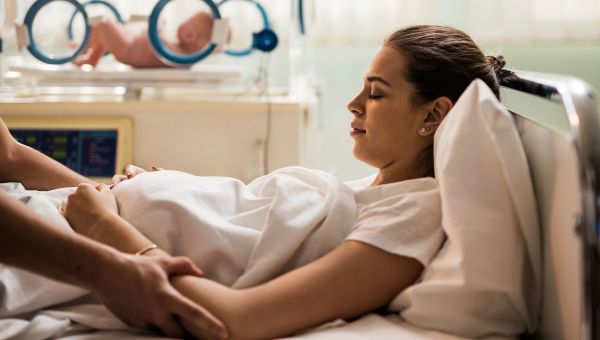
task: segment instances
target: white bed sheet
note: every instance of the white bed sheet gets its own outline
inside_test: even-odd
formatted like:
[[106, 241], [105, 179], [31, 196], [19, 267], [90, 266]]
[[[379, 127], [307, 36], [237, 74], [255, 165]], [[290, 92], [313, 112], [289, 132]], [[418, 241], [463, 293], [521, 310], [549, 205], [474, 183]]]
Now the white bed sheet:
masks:
[[[53, 337], [57, 339], [72, 340], [117, 339], [136, 339], [143, 340], [160, 338], [160, 335], [133, 329], [128, 329], [101, 305], [80, 304], [57, 310], [40, 311], [30, 320], [8, 319], [0, 320], [0, 338], [28, 339]], [[369, 314], [349, 323], [341, 321], [333, 322], [312, 330], [285, 339], [327, 340], [392, 339], [421, 340], [427, 339], [448, 340], [466, 339], [464, 338], [416, 327], [402, 320], [397, 315], [383, 316], [376, 314]], [[511, 339], [503, 337], [490, 337], [486, 339]]]

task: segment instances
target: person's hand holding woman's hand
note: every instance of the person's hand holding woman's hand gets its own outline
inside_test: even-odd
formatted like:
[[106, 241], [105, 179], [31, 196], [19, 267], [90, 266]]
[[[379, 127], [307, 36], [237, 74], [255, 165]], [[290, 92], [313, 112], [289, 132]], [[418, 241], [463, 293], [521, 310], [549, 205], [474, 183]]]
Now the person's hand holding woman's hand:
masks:
[[[225, 339], [229, 336], [227, 330], [223, 323], [205, 309], [181, 294], [170, 284], [169, 277], [176, 275], [186, 275], [201, 276], [202, 272], [187, 258], [164, 256], [132, 256], [119, 253], [116, 260], [98, 269], [94, 284], [91, 288], [101, 299], [106, 306], [122, 320], [130, 326], [139, 327], [153, 326], [158, 328], [165, 334], [170, 337], [180, 338], [184, 335], [181, 323], [186, 324], [188, 333], [195, 338], [210, 339]], [[115, 280], [115, 273], [119, 273], [119, 278]]]
[[[124, 175], [117, 174], [112, 177], [112, 187], [122, 182], [132, 178], [142, 173], [146, 172], [146, 170], [140, 167], [131, 164], [126, 166]], [[158, 171], [163, 170], [163, 169], [153, 166], [152, 165], [151, 171]]]
[[[222, 339], [227, 337], [227, 333], [223, 324], [210, 313], [176, 291], [169, 282], [170, 277], [176, 275], [185, 275], [202, 276], [202, 272], [188, 259], [180, 257], [176, 258], [167, 255], [155, 256], [133, 256], [117, 252], [116, 257], [97, 268], [96, 276], [88, 287], [99, 295], [108, 308], [129, 325], [140, 327], [155, 325], [170, 337], [181, 337], [184, 333], [178, 321], [191, 326], [189, 330], [194, 337]], [[107, 186], [102, 184], [95, 187], [89, 184], [81, 184], [60, 207], [62, 213], [76, 231], [98, 241], [117, 240], [122, 239], [123, 233], [114, 234], [115, 231], [136, 231], [132, 226], [120, 219], [115, 198]], [[114, 243], [105, 242], [117, 249], [122, 249]], [[119, 279], [115, 281], [114, 274], [119, 274]]]
[[77, 232], [92, 238], [96, 238], [98, 223], [119, 213], [116, 201], [108, 186], [101, 184], [95, 187], [90, 184], [83, 183], [79, 185], [75, 192], [70, 195], [67, 200], [63, 201], [60, 207], [61, 212]]

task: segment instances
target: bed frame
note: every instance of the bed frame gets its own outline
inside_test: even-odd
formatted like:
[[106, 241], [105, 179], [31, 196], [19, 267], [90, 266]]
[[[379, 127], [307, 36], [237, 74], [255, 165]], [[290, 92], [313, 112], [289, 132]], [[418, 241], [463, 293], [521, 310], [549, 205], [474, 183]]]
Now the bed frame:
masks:
[[502, 79], [501, 83], [504, 87], [536, 96], [562, 105], [568, 122], [568, 130], [562, 133], [513, 111], [514, 116], [522, 138], [532, 174], [542, 228], [543, 248], [543, 285], [540, 326], [534, 338], [553, 339], [600, 339], [600, 291], [599, 248], [600, 184], [600, 127], [598, 111], [597, 95], [591, 86], [577, 78], [538, 73], [515, 71]]

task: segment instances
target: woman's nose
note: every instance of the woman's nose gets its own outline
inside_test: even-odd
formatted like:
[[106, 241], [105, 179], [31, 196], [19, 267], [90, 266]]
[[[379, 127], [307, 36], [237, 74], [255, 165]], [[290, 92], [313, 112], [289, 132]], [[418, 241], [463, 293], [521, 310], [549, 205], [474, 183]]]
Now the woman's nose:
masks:
[[364, 113], [364, 107], [359, 103], [358, 96], [357, 96], [350, 101], [347, 106], [348, 111], [357, 117], [362, 116]]

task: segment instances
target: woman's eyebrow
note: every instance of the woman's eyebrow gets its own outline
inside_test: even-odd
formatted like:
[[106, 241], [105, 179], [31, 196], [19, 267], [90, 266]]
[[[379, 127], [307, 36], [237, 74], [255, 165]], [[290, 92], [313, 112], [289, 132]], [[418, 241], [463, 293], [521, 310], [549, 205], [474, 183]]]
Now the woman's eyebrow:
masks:
[[387, 81], [381, 77], [379, 76], [367, 76], [366, 79], [369, 83], [374, 82], [378, 82], [383, 84], [389, 87], [392, 87], [392, 85]]

